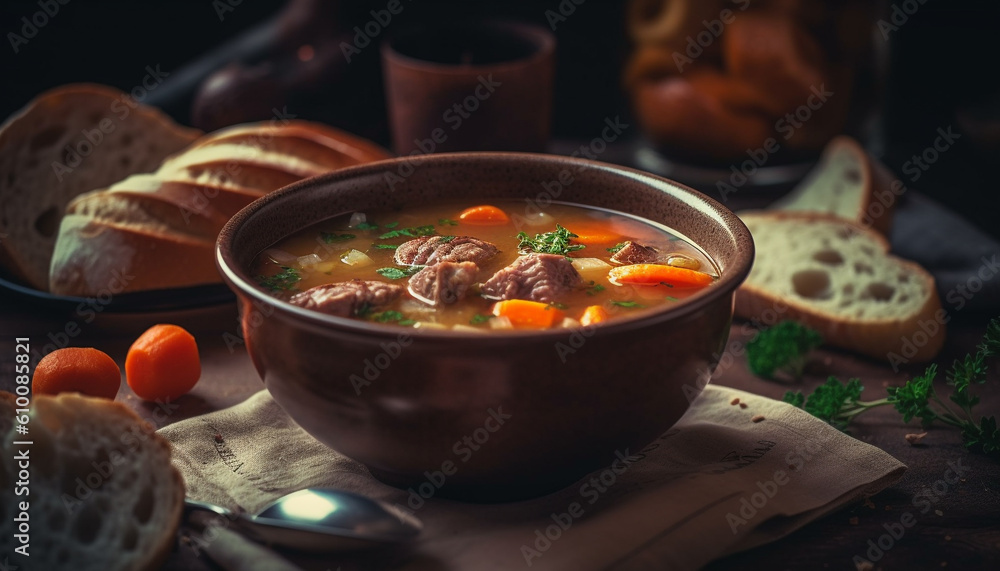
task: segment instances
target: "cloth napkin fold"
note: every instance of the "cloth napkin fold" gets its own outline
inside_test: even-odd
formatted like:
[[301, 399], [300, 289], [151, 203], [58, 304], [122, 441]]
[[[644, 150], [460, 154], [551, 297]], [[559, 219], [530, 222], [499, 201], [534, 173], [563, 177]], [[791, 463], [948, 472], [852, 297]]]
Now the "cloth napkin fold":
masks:
[[[252, 513], [286, 493], [309, 487], [334, 487], [374, 497], [410, 511], [425, 523], [421, 537], [404, 556], [386, 559], [385, 569], [686, 569], [699, 567], [721, 556], [773, 541], [844, 505], [888, 487], [902, 476], [906, 466], [884, 452], [842, 433], [797, 408], [774, 400], [725, 387], [709, 385], [675, 426], [643, 450], [625, 450], [613, 463], [560, 491], [541, 498], [505, 504], [471, 504], [435, 498], [419, 501], [409, 492], [380, 483], [363, 466], [322, 445], [296, 425], [264, 390], [237, 406], [170, 425], [159, 431], [174, 444], [174, 463], [185, 477], [189, 497]], [[335, 568], [353, 568], [342, 554], [337, 556]]]

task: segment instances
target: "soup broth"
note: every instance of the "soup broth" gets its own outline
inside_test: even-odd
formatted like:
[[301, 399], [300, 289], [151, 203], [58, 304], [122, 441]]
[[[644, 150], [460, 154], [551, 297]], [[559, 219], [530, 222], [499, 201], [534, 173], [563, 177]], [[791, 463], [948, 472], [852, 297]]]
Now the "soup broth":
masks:
[[720, 271], [702, 250], [664, 227], [623, 213], [560, 202], [527, 214], [524, 202], [494, 201], [487, 205], [450, 203], [388, 211], [360, 212], [333, 218], [303, 230], [263, 251], [254, 262], [254, 274], [260, 286], [283, 300], [331, 314], [406, 327], [470, 330], [576, 327], [635, 315], [667, 305], [677, 304], [716, 281]]

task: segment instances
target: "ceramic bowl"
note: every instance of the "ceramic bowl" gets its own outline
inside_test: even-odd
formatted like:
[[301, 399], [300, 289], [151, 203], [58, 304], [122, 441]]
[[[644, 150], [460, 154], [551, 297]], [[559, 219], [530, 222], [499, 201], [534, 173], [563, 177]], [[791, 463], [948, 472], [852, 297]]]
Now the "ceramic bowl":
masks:
[[[637, 452], [675, 424], [705, 384], [728, 339], [735, 291], [750, 271], [754, 253], [750, 232], [732, 212], [700, 193], [648, 173], [596, 162], [556, 156], [508, 153], [456, 153], [394, 159], [345, 169], [291, 185], [255, 201], [231, 219], [219, 236], [217, 262], [226, 282], [238, 295], [247, 350], [268, 391], [300, 426], [328, 446], [368, 466], [379, 479], [422, 495], [498, 501], [536, 496], [566, 486], [591, 471], [611, 465], [618, 455]], [[618, 210], [667, 225], [699, 246], [718, 264], [722, 275], [716, 283], [677, 305], [579, 330], [518, 331], [489, 334], [401, 328], [321, 314], [279, 301], [257, 287], [251, 269], [256, 254], [313, 223], [349, 212], [387, 210], [448, 200], [486, 201], [491, 198], [523, 200], [527, 209], [555, 200]]]

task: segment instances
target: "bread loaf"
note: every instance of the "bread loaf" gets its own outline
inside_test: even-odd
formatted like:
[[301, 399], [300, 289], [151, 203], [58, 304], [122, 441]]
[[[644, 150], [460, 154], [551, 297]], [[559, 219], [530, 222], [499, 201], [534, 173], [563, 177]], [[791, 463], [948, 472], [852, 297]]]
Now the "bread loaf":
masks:
[[[754, 238], [756, 253], [753, 269], [736, 294], [735, 314], [747, 319], [765, 320], [767, 314], [801, 322], [820, 332], [827, 343], [882, 360], [892, 360], [892, 354], [916, 362], [928, 361], [938, 353], [944, 343], [945, 327], [940, 321], [941, 307], [933, 277], [917, 264], [890, 255], [887, 240], [873, 230], [828, 215], [779, 211], [740, 213]], [[903, 346], [912, 346], [916, 351], [904, 351]]]
[[[0, 551], [13, 568], [54, 570], [104, 571], [158, 569], [174, 545], [182, 513], [185, 491], [182, 477], [172, 465], [170, 444], [134, 413], [120, 403], [71, 393], [57, 396], [35, 395], [29, 420], [30, 435], [21, 438], [12, 431], [9, 419], [15, 418], [14, 404], [7, 398], [0, 398], [0, 414], [5, 428], [0, 446], [0, 483], [6, 495], [14, 491], [23, 460], [16, 459], [26, 450], [30, 474], [28, 488], [31, 494], [18, 496], [18, 502], [0, 502]], [[28, 502], [29, 558], [13, 552], [20, 544], [14, 537], [21, 523], [15, 521], [22, 501]], [[14, 445], [14, 441], [31, 440], [32, 445]]]
[[372, 143], [318, 124], [293, 121], [283, 125], [259, 124], [231, 127], [206, 136], [164, 162], [155, 173], [127, 178], [104, 189], [83, 194], [68, 205], [51, 263], [49, 285], [52, 293], [83, 296], [187, 286], [221, 281], [214, 263], [214, 245], [220, 229], [237, 211], [264, 194], [302, 179], [344, 167], [389, 157], [388, 153]]
[[154, 171], [167, 156], [185, 147], [201, 135], [199, 131], [178, 126], [160, 111], [137, 103], [124, 93], [112, 88], [88, 84], [75, 84], [57, 88], [42, 94], [0, 126], [0, 264], [13, 276], [40, 290], [47, 290], [51, 256], [55, 245], [59, 222], [69, 201], [83, 192], [105, 187], [132, 174]]

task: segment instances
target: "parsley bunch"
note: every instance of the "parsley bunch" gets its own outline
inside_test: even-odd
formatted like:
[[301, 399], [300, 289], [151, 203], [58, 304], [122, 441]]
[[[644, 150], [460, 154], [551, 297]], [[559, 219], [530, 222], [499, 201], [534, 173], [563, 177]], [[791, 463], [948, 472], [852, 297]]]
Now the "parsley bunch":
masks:
[[822, 344], [822, 338], [819, 333], [795, 321], [783, 321], [759, 333], [747, 343], [746, 348], [749, 368], [753, 374], [764, 378], [773, 379], [777, 373], [784, 373], [795, 379], [800, 378], [806, 363], [807, 354]]
[[871, 401], [861, 401], [860, 397], [863, 387], [857, 379], [851, 379], [845, 385], [833, 376], [807, 397], [800, 392], [787, 392], [783, 400], [799, 407], [841, 429], [845, 428], [854, 416], [876, 406], [891, 405], [903, 416], [904, 423], [919, 418], [923, 427], [927, 428], [937, 421], [960, 429], [963, 442], [969, 450], [1000, 457], [1000, 430], [995, 416], [982, 416], [977, 420], [972, 410], [980, 399], [968, 391], [973, 384], [984, 384], [989, 370], [986, 360], [1000, 353], [1000, 319], [993, 319], [989, 323], [985, 334], [975, 353], [955, 361], [946, 375], [946, 384], [953, 388], [949, 399], [956, 407], [951, 406], [936, 393], [934, 383], [937, 373], [937, 365], [931, 364], [923, 375], [917, 376], [902, 386], [887, 388], [888, 398]]

